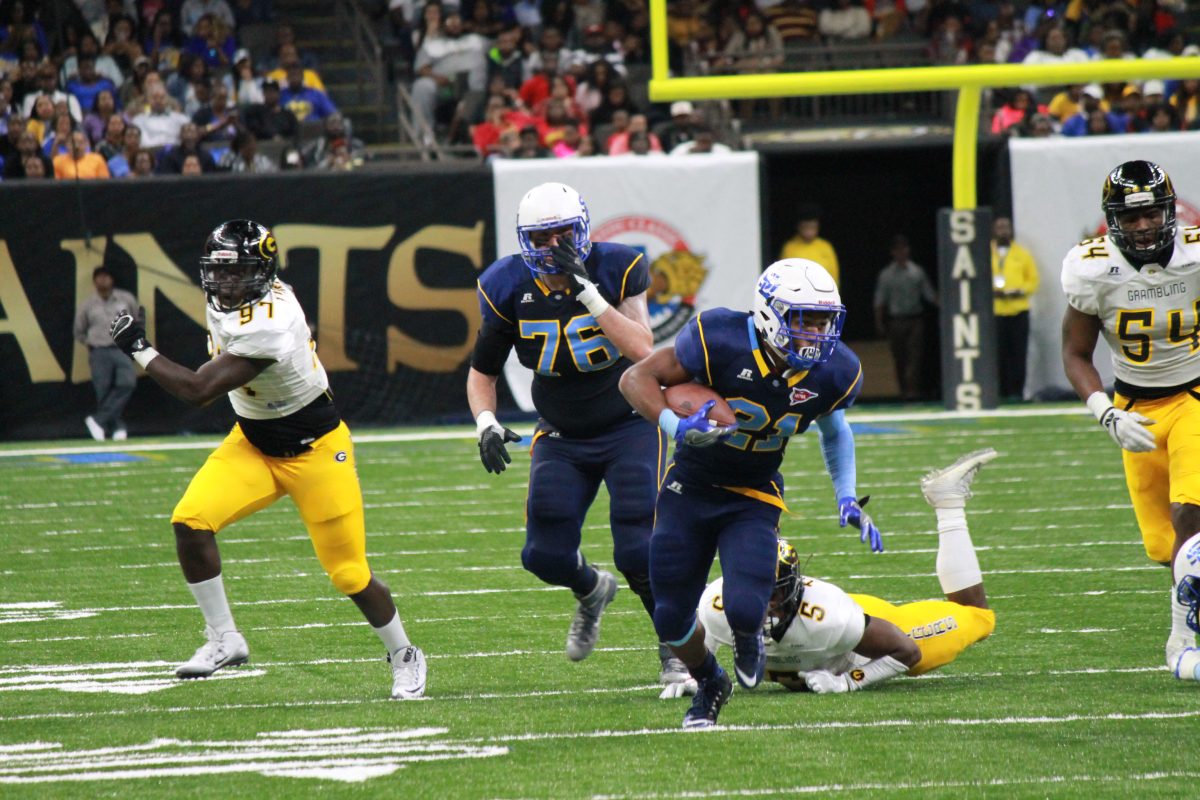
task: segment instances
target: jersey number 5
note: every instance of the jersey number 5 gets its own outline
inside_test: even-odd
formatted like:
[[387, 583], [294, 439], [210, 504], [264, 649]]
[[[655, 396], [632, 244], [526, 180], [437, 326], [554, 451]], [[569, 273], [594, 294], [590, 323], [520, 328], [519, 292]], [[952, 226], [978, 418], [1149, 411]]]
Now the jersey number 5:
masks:
[[559, 320], [520, 320], [519, 334], [522, 339], [541, 340], [541, 348], [535, 372], [545, 376], [559, 376], [554, 367], [560, 341], [565, 336], [569, 352], [575, 367], [579, 372], [599, 371], [609, 367], [620, 358], [620, 351], [605, 335], [591, 314], [572, 317], [564, 328]]

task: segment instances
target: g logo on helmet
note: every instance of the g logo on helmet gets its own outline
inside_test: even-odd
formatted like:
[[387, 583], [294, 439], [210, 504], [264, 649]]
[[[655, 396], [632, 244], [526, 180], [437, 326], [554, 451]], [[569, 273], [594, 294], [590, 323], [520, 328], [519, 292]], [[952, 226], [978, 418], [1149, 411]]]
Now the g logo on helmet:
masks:
[[272, 234], [268, 234], [259, 242], [259, 250], [263, 258], [270, 260], [276, 256], [278, 249], [276, 241]]

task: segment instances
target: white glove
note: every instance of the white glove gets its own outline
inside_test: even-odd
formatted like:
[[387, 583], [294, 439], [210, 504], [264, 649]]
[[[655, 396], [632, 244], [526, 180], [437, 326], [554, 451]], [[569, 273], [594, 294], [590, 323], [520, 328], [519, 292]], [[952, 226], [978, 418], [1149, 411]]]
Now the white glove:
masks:
[[1121, 410], [1114, 407], [1105, 392], [1097, 391], [1088, 398], [1087, 405], [1118, 446], [1130, 452], [1150, 452], [1157, 447], [1156, 436], [1144, 426], [1155, 424], [1155, 421], [1135, 412]]
[[852, 682], [846, 675], [838, 675], [825, 670], [812, 670], [805, 673], [805, 680], [808, 687], [812, 692], [819, 694], [826, 694], [845, 693], [853, 690]]
[[665, 700], [676, 699], [686, 696], [694, 696], [698, 690], [698, 682], [693, 678], [690, 677], [685, 680], [666, 684], [658, 697]]

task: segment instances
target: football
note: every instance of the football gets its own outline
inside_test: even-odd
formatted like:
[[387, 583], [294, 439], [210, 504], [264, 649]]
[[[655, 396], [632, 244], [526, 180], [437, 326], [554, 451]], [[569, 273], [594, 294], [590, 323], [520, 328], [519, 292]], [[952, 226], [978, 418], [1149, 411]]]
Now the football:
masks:
[[666, 387], [665, 394], [668, 406], [681, 418], [690, 416], [700, 409], [708, 400], [715, 400], [715, 404], [708, 414], [708, 419], [720, 425], [730, 425], [737, 421], [733, 410], [721, 396], [708, 386], [693, 382]]

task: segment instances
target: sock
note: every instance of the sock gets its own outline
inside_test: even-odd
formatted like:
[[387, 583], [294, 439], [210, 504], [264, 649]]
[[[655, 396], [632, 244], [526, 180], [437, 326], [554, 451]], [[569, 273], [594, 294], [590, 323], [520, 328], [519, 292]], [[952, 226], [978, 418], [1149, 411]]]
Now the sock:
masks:
[[936, 562], [936, 571], [944, 594], [949, 594], [980, 584], [983, 579], [977, 556], [968, 529], [964, 508], [936, 508], [939, 537], [939, 546]]
[[207, 625], [213, 629], [218, 635], [237, 630], [224, 590], [223, 577], [219, 574], [213, 578], [196, 583], [188, 583], [188, 587], [192, 593], [205, 619]]
[[409, 641], [397, 610], [390, 622], [381, 627], [372, 627], [381, 640], [390, 655], [412, 644]]
[[1187, 575], [1200, 574], [1200, 533], [1196, 533], [1181, 546], [1172, 563], [1171, 616], [1171, 637], [1184, 637], [1193, 642], [1196, 634], [1186, 625], [1188, 607], [1179, 603], [1176, 594], [1176, 588], [1180, 580]]
[[599, 574], [597, 570], [585, 561], [581, 553], [577, 553], [577, 572], [570, 586], [577, 599], [583, 600], [595, 590], [599, 583]]
[[700, 666], [695, 668], [689, 667], [689, 672], [693, 678], [700, 682], [716, 677], [719, 667], [714, 655], [707, 651], [705, 659]]

